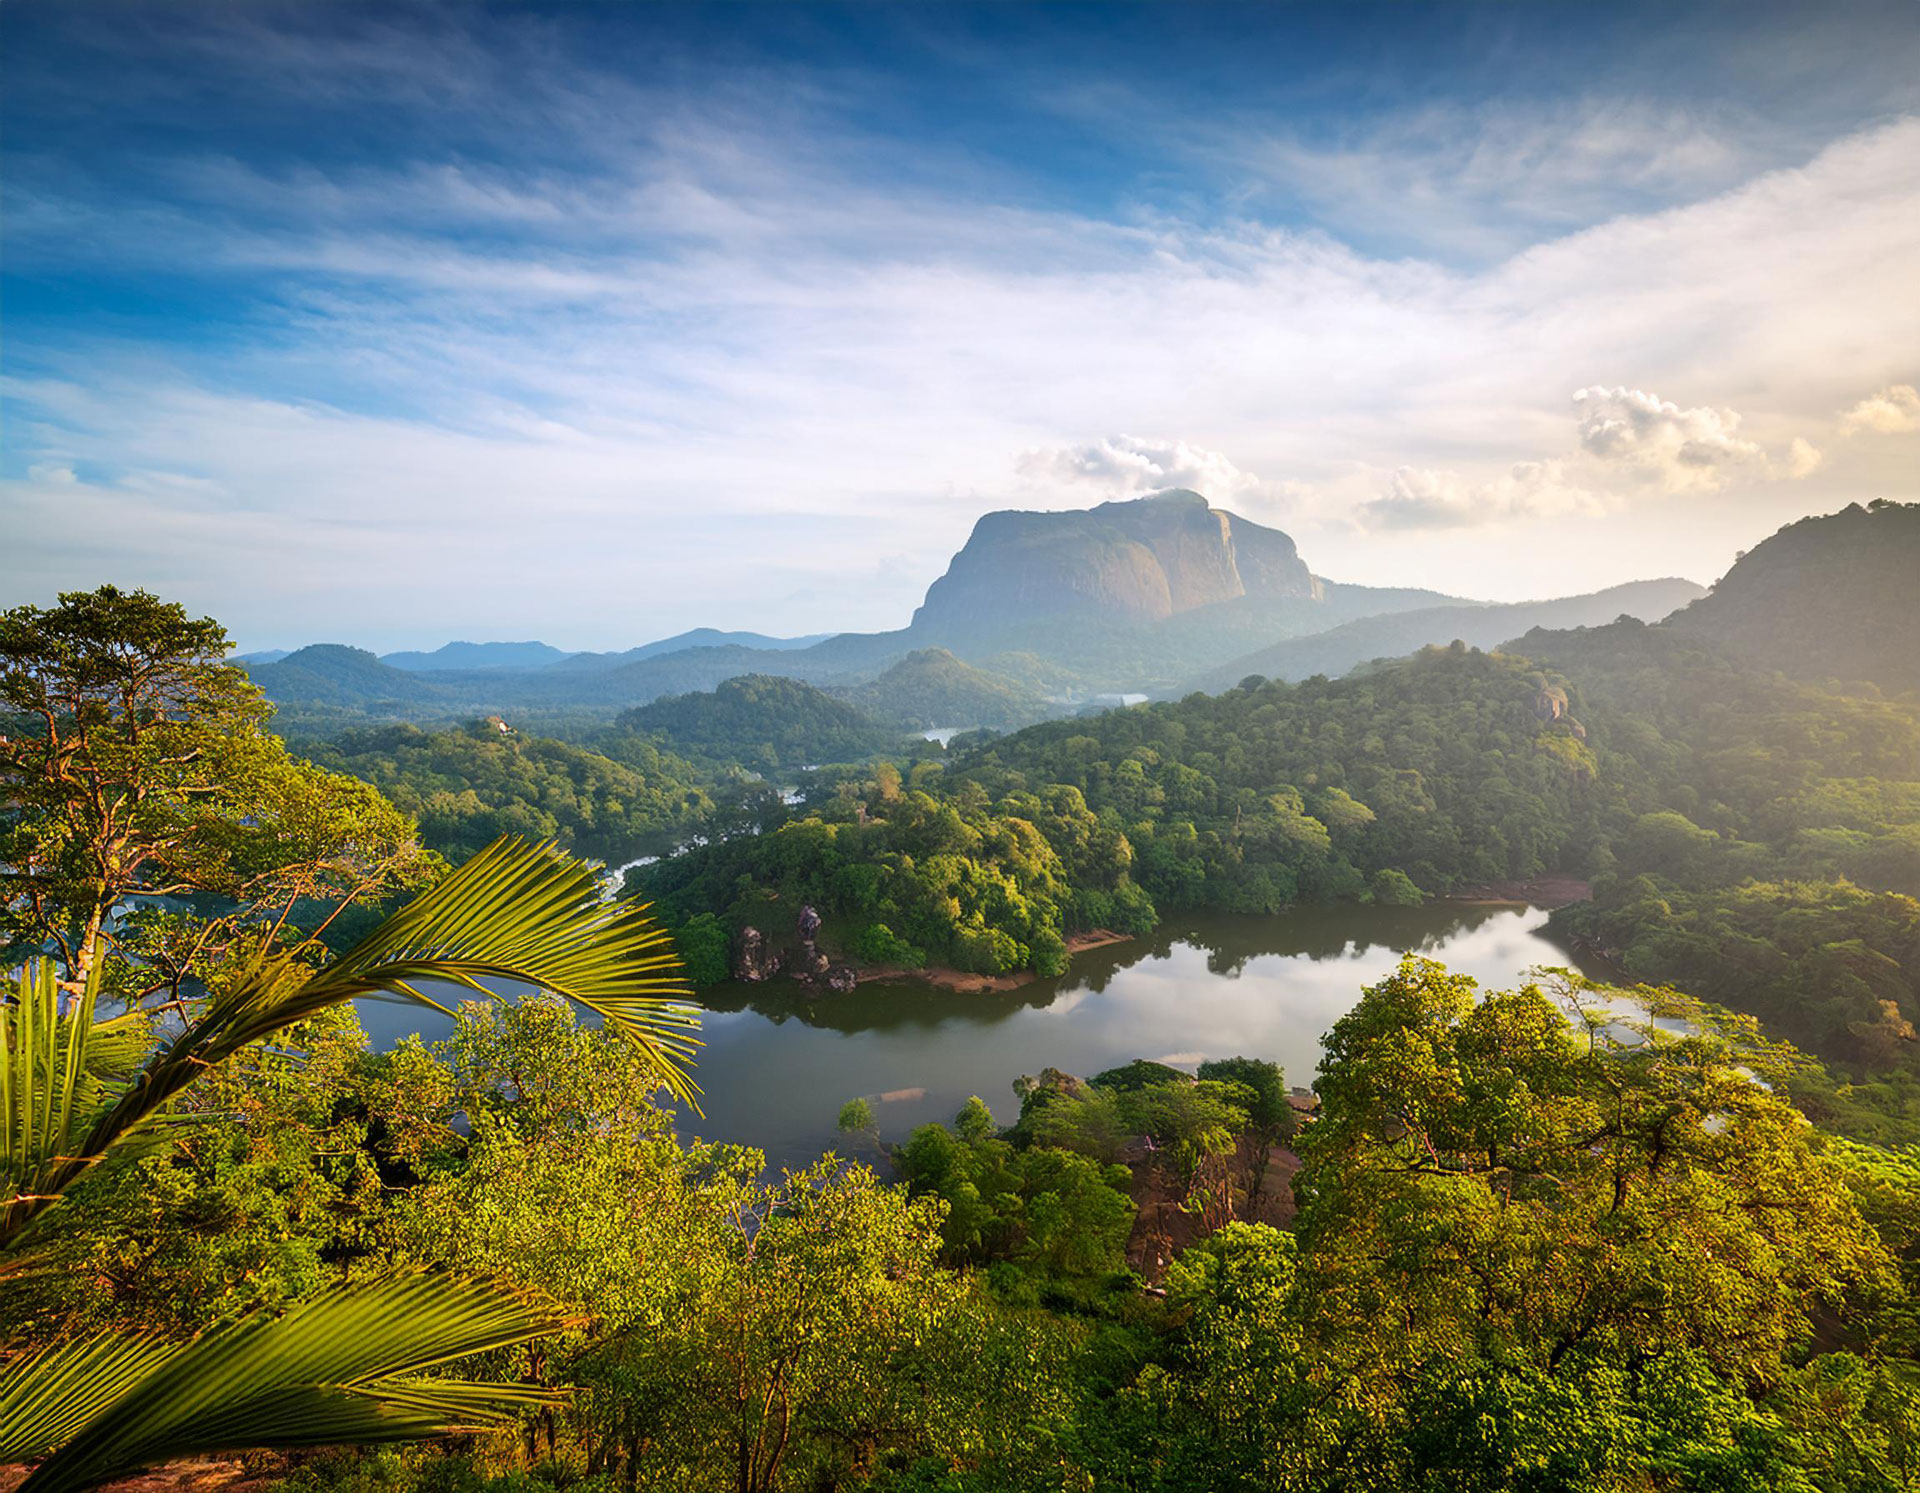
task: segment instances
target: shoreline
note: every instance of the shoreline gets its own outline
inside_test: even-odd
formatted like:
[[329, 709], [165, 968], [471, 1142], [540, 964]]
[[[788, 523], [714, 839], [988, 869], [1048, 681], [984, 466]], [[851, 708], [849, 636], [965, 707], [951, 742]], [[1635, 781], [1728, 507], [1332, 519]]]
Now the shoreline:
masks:
[[[874, 966], [858, 970], [855, 983], [916, 981], [956, 993], [979, 994], [1009, 993], [1046, 978], [1027, 969], [998, 975], [985, 975], [960, 971], [946, 966], [928, 966], [911, 969], [899, 966]], [[1089, 950], [1132, 941], [1135, 936], [1099, 929], [1069, 936], [1065, 941], [1069, 957]]]
[[[1465, 904], [1524, 905], [1550, 910], [1591, 899], [1591, 884], [1571, 875], [1551, 874], [1532, 878], [1474, 882], [1437, 897], [1433, 901]], [[915, 982], [953, 993], [986, 995], [1012, 993], [1047, 978], [1025, 969], [992, 976], [966, 972], [946, 966], [903, 967], [888, 964], [858, 968], [855, 984]], [[1136, 936], [1099, 928], [1067, 937], [1066, 946], [1069, 958], [1087, 951], [1135, 941]]]

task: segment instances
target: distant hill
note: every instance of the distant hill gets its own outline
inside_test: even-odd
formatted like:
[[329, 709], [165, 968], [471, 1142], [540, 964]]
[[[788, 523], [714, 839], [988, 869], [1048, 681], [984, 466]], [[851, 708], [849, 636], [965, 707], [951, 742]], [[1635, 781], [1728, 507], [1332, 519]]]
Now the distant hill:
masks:
[[1655, 622], [1707, 593], [1703, 587], [1681, 578], [1630, 583], [1589, 594], [1545, 601], [1511, 604], [1474, 604], [1428, 607], [1362, 618], [1325, 631], [1284, 641], [1239, 657], [1195, 679], [1189, 687], [1213, 693], [1229, 688], [1251, 675], [1293, 681], [1319, 675], [1337, 677], [1368, 660], [1403, 656], [1431, 644], [1446, 644], [1458, 639], [1475, 648], [1491, 649], [1533, 629], [1562, 629], [1602, 625], [1624, 615]]
[[569, 666], [576, 669], [612, 668], [660, 656], [694, 649], [730, 647], [775, 652], [806, 649], [835, 635], [824, 633], [789, 638], [775, 637], [748, 631], [726, 631], [710, 628], [699, 628], [622, 651], [603, 653], [582, 653], [568, 656]]
[[989, 636], [1050, 617], [1149, 622], [1244, 597], [1313, 597], [1318, 586], [1289, 536], [1212, 507], [1199, 493], [1178, 489], [1140, 499], [1066, 512], [997, 511], [983, 516], [914, 616], [912, 628], [919, 635]]
[[284, 649], [265, 649], [234, 655], [228, 662], [245, 666], [273, 663], [286, 658], [292, 650]]
[[765, 675], [747, 675], [726, 680], [711, 691], [668, 696], [618, 716], [616, 729], [655, 736], [679, 754], [735, 763], [761, 771], [790, 770], [812, 764], [855, 761], [899, 747], [900, 734], [851, 705], [799, 680]]
[[445, 700], [443, 691], [415, 674], [389, 666], [368, 651], [337, 644], [317, 644], [301, 648], [272, 663], [249, 666], [247, 672], [273, 701], [290, 704], [351, 707], [428, 705]]
[[545, 667], [573, 656], [544, 642], [475, 642], [449, 642], [433, 652], [404, 651], [383, 655], [380, 661], [391, 667], [417, 672], [446, 670], [525, 669]]
[[1009, 728], [1027, 725], [1062, 713], [1038, 694], [960, 660], [948, 650], [936, 648], [913, 651], [874, 680], [845, 692], [847, 698], [873, 717], [889, 725], [912, 731], [951, 726]]
[[1668, 629], [1689, 640], [1715, 645], [1741, 659], [1811, 681], [1870, 682], [1893, 694], [1920, 691], [1920, 505], [1878, 501], [1864, 508], [1856, 504], [1834, 514], [1807, 518], [1784, 528], [1739, 559], [1710, 593], [1667, 622]]

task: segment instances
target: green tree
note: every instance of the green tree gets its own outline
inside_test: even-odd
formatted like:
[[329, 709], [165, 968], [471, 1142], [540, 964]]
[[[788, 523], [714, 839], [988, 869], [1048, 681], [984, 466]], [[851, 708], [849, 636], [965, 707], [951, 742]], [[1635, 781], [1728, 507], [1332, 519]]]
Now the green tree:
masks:
[[[300, 903], [335, 908], [423, 882], [431, 873], [407, 819], [365, 784], [299, 763], [264, 729], [270, 708], [242, 671], [222, 662], [229, 643], [222, 628], [144, 592], [64, 593], [54, 608], [16, 607], [0, 615], [0, 949], [53, 950], [69, 993], [80, 991], [109, 945], [139, 952], [138, 968], [114, 988], [177, 995], [185, 978], [205, 972], [210, 952], [231, 945], [241, 924], [284, 930]], [[229, 910], [221, 918], [149, 922], [127, 917], [135, 906], [193, 894], [212, 894]]]

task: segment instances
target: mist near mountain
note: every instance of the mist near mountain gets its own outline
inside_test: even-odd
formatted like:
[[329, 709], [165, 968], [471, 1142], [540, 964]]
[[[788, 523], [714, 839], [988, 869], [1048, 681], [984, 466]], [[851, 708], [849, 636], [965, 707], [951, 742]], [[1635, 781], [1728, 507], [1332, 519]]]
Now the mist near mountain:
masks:
[[1533, 628], [1562, 629], [1601, 625], [1625, 615], [1653, 623], [1707, 594], [1706, 588], [1686, 579], [1671, 578], [1629, 583], [1585, 595], [1530, 603], [1458, 605], [1420, 608], [1389, 615], [1364, 618], [1312, 635], [1283, 642], [1241, 656], [1191, 681], [1188, 687], [1211, 693], [1231, 687], [1251, 675], [1293, 681], [1319, 675], [1338, 676], [1369, 660], [1402, 656], [1428, 645], [1463, 641], [1469, 646], [1489, 650]]

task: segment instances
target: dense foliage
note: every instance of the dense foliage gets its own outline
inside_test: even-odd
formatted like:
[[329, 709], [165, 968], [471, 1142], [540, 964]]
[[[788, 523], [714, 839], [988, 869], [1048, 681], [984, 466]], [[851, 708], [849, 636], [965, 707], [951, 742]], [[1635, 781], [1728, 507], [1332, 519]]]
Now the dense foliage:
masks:
[[849, 704], [799, 680], [765, 675], [747, 675], [727, 680], [711, 691], [668, 696], [622, 714], [615, 723], [618, 731], [654, 738], [673, 751], [712, 761], [716, 760], [767, 773], [787, 773], [809, 765], [860, 761], [901, 747], [899, 733]]
[[912, 787], [885, 763], [871, 780], [848, 780], [830, 801], [761, 835], [736, 837], [648, 868], [631, 882], [674, 924], [704, 915], [725, 928], [752, 926], [784, 933], [808, 904], [826, 919], [820, 938], [831, 947], [877, 963], [918, 967], [930, 962], [988, 975], [1029, 967], [1046, 974], [1064, 970], [1068, 933], [1101, 926], [1143, 932], [1155, 921], [1152, 905], [1129, 875], [1133, 855], [1125, 836], [1091, 813], [1077, 791], [1066, 787], [989, 802], [979, 787], [937, 797], [927, 786], [937, 778], [937, 767], [916, 772]]
[[1593, 761], [1566, 709], [1566, 686], [1520, 659], [1432, 649], [1408, 663], [1340, 683], [1274, 684], [1036, 727], [974, 747], [951, 768], [926, 764], [902, 791], [895, 773], [844, 785], [838, 798], [772, 834], [708, 847], [651, 870], [638, 883], [675, 921], [707, 912], [728, 925], [786, 926], [803, 901], [818, 907], [842, 949], [880, 963], [936, 962], [985, 973], [1021, 968], [1056, 972], [1064, 935], [1086, 928], [1142, 932], [1160, 912], [1198, 908], [1268, 913], [1299, 899], [1357, 896], [1404, 903], [1468, 879], [1526, 876], [1560, 865], [1593, 843], [1598, 805]]
[[622, 739], [616, 759], [607, 753], [522, 732], [493, 717], [450, 730], [428, 731], [405, 724], [350, 729], [330, 739], [301, 743], [316, 762], [368, 781], [418, 822], [421, 840], [450, 859], [462, 860], [504, 833], [553, 840], [584, 855], [613, 861], [667, 848], [712, 811], [711, 776], [646, 740]]

